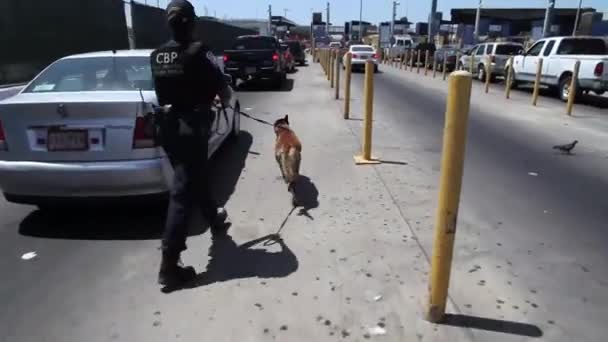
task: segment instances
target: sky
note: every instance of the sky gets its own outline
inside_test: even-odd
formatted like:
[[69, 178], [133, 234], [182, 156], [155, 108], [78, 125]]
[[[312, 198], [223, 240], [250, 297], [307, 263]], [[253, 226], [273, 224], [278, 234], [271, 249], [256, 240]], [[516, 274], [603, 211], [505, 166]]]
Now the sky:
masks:
[[[273, 15], [284, 15], [287, 8], [287, 17], [299, 24], [305, 25], [311, 22], [312, 12], [323, 12], [323, 19], [325, 19], [326, 0], [191, 0], [195, 6], [199, 16], [208, 15], [220, 18], [267, 18], [268, 4], [272, 5]], [[358, 20], [360, 0], [329, 0], [331, 5], [330, 16], [332, 24], [341, 25], [350, 20]], [[363, 20], [376, 23], [390, 20], [392, 13], [392, 0], [363, 0]], [[426, 21], [431, 8], [431, 0], [399, 0], [398, 17], [407, 16], [409, 20], [413, 22]], [[548, 0], [483, 0], [484, 7], [493, 8], [545, 7]], [[450, 8], [472, 8], [477, 6], [479, 0], [438, 0], [438, 11], [444, 12], [444, 20], [450, 20]], [[583, 0], [583, 6], [596, 8], [599, 12], [608, 12], [608, 0]], [[564, 7], [577, 8], [579, 0], [556, 0], [556, 7]], [[154, 5], [158, 2], [162, 8], [166, 5], [168, 0], [137, 0], [141, 2], [145, 1]]]

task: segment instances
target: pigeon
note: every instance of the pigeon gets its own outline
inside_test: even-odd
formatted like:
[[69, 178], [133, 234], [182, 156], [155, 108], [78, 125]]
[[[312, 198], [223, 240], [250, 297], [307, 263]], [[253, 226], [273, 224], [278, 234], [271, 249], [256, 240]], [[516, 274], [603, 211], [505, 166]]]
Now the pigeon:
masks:
[[553, 146], [553, 150], [554, 149], [561, 151], [562, 153], [571, 154], [571, 152], [574, 148], [578, 142], [578, 140], [574, 140], [573, 142], [568, 144], [560, 145]]

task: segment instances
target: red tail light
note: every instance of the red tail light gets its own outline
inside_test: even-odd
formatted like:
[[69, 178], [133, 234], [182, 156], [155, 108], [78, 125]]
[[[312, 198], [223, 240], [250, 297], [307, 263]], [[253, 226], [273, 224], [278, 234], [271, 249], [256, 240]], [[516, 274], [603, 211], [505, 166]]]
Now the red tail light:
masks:
[[145, 117], [143, 116], [139, 116], [136, 118], [134, 131], [133, 138], [133, 148], [136, 149], [147, 148], [151, 148], [157, 146], [154, 137], [154, 125], [152, 121], [153, 117], [150, 115]]
[[358, 59], [360, 57], [358, 55], [354, 54], [352, 54], [352, 58], [354, 59]]
[[604, 71], [604, 64], [605, 63], [601, 62], [597, 64], [594, 70], [594, 75], [598, 77], [601, 77], [603, 75]]
[[6, 150], [5, 134], [4, 131], [3, 126], [1, 120], [0, 123], [0, 150]]
[[223, 55], [223, 61], [226, 62], [229, 60], [229, 56], [227, 55]]
[[373, 56], [374, 59], [378, 59], [379, 57], [378, 53], [375, 53]]
[[279, 59], [279, 55], [280, 54], [277, 53], [273, 54], [272, 59], [274, 61], [278, 61]]

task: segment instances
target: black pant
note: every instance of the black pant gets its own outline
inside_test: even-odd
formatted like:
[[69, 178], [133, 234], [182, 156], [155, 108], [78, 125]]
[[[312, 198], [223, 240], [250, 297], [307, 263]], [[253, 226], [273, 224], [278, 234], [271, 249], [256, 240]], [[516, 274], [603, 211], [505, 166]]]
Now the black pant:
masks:
[[187, 128], [191, 130], [190, 134], [185, 134], [179, 130], [178, 118], [167, 119], [166, 125], [163, 129], [163, 146], [170, 160], [174, 170], [173, 186], [171, 191], [165, 231], [163, 237], [162, 250], [169, 253], [179, 253], [186, 249], [186, 240], [188, 233], [188, 226], [194, 209], [198, 206], [206, 220], [210, 223], [216, 218], [218, 206], [212, 197], [209, 175], [208, 150], [208, 125], [202, 125], [200, 120], [188, 121]]

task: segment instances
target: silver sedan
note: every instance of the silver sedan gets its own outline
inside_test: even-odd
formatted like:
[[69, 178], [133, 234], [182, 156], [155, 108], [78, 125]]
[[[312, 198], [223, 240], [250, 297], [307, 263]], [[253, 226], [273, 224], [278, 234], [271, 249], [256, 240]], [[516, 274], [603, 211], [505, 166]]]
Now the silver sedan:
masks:
[[[157, 103], [151, 77], [150, 56], [151, 50], [129, 50], [131, 51], [103, 52], [75, 55], [58, 60], [43, 71], [18, 94], [0, 102], [0, 188], [9, 202], [36, 204], [46, 203], [50, 199], [108, 198], [163, 194], [169, 191], [172, 177], [172, 169], [164, 152], [156, 143], [148, 128], [152, 105]], [[213, 154], [228, 137], [238, 135], [240, 127], [239, 102], [234, 98], [230, 110], [216, 112], [209, 143], [209, 156]]]

